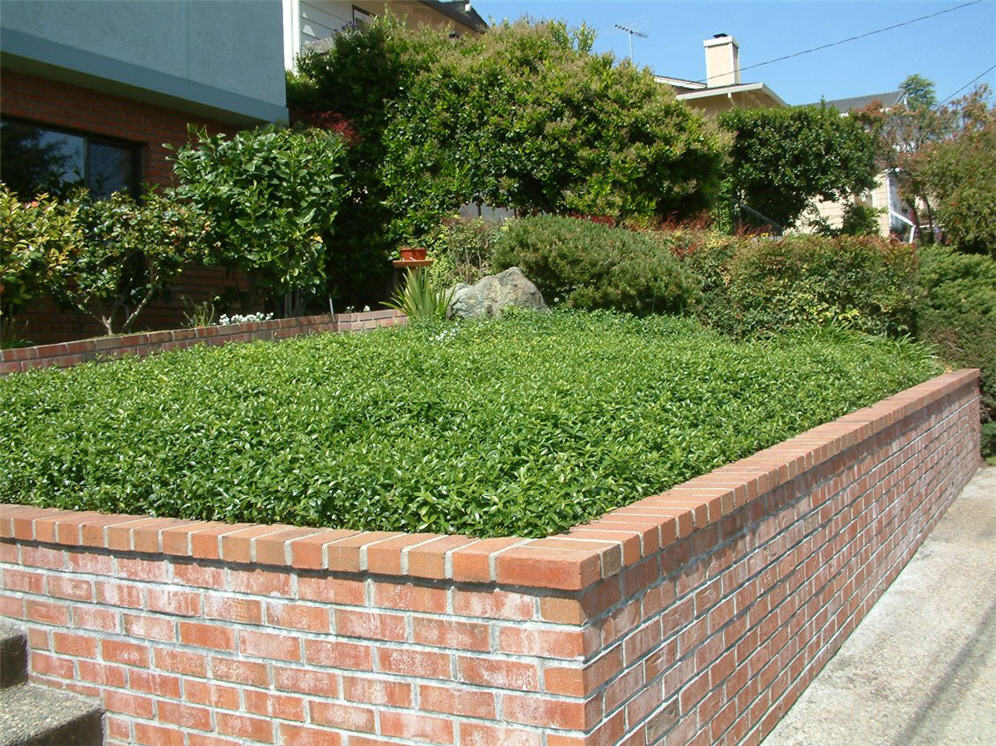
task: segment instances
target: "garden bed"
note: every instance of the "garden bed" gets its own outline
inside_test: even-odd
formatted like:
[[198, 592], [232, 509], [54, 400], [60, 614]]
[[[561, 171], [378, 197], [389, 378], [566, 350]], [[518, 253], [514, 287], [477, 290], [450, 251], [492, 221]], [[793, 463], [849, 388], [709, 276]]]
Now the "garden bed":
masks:
[[6, 434], [0, 443], [0, 500], [50, 507], [198, 519], [485, 536], [544, 536], [561, 531], [769, 446], [922, 381], [940, 372], [923, 347], [834, 331], [799, 332], [749, 344], [734, 343], [688, 320], [656, 317], [644, 319], [608, 314], [515, 315], [498, 321], [377, 331], [364, 335], [317, 335], [273, 344], [267, 342], [163, 353], [154, 357], [15, 375], [0, 380]]

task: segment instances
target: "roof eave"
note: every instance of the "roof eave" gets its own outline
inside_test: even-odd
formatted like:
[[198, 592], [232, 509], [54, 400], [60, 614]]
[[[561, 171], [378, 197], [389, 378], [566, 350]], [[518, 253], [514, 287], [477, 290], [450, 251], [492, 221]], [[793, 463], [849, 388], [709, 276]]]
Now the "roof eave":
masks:
[[768, 97], [779, 107], [788, 107], [788, 104], [763, 83], [758, 82], [711, 88], [676, 95], [679, 100], [692, 100], [718, 97], [737, 96], [738, 94], [759, 93]]

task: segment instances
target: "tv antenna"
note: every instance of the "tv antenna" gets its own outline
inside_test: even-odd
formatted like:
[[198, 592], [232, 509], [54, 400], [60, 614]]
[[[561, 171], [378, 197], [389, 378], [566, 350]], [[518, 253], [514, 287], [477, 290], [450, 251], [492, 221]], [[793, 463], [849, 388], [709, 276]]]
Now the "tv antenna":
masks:
[[633, 37], [636, 36], [642, 38], [648, 38], [647, 34], [632, 28], [618, 24], [614, 24], [616, 28], [626, 33], [627, 33], [629, 41], [629, 57], [631, 64], [633, 61]]

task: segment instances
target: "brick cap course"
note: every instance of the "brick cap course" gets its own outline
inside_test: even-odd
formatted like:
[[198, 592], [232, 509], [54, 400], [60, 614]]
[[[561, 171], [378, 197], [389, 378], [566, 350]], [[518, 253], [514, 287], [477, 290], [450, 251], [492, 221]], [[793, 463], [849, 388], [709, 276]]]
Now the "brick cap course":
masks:
[[235, 563], [255, 563], [303, 570], [376, 574], [573, 591], [582, 590], [627, 569], [694, 530], [719, 522], [724, 516], [804, 472], [849, 449], [926, 406], [966, 388], [979, 389], [978, 369], [950, 372], [740, 460], [574, 528], [566, 533], [542, 539], [500, 538], [484, 539], [426, 534], [408, 536], [394, 532], [369, 532], [274, 525], [269, 527], [128, 515], [104, 515], [10, 504], [0, 505], [0, 537], [116, 551], [133, 551]]

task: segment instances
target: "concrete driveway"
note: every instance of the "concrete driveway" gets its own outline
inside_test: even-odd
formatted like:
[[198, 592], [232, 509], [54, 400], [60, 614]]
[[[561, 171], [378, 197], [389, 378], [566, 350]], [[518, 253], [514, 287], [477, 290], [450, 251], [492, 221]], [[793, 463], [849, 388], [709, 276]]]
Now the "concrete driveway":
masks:
[[979, 470], [899, 576], [768, 738], [763, 746], [879, 744], [893, 746], [946, 744], [992, 746], [996, 743], [996, 466]]

